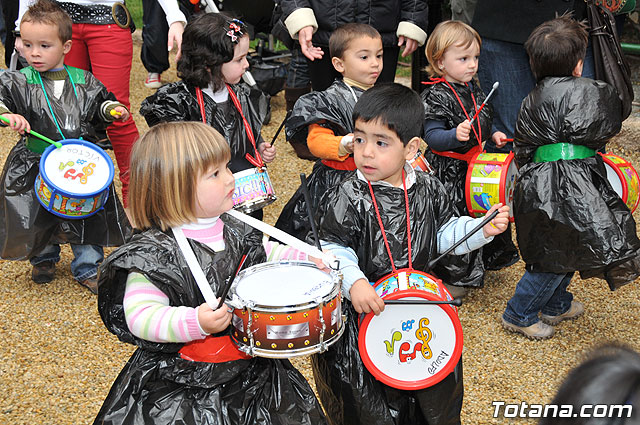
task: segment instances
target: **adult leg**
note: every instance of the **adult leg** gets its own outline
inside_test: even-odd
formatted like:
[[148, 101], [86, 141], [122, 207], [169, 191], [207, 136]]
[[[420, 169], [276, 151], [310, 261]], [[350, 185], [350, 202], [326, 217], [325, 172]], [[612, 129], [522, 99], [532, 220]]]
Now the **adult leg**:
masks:
[[397, 47], [385, 47], [383, 51], [383, 68], [375, 84], [381, 83], [388, 82], [394, 82], [400, 48], [396, 46]]
[[[123, 29], [113, 24], [107, 25], [73, 24], [73, 44], [70, 53], [66, 56], [65, 61], [68, 65], [90, 70], [120, 102], [130, 109], [129, 92], [129, 84], [132, 60], [132, 40], [129, 28]], [[128, 205], [127, 199], [129, 178], [129, 160], [131, 148], [137, 139], [139, 134], [134, 120], [131, 116], [126, 122], [115, 121], [106, 131], [112, 144], [118, 165], [122, 184], [123, 204]], [[86, 46], [86, 50], [76, 48], [76, 41], [80, 47]]]
[[[494, 113], [493, 126], [495, 130], [504, 132], [509, 139], [513, 137], [518, 114], [522, 101], [535, 86], [535, 79], [531, 72], [528, 57], [523, 45], [490, 39], [483, 39], [483, 44], [481, 49], [478, 76], [482, 88], [487, 93], [495, 82], [499, 82], [499, 87], [491, 98], [491, 103]], [[504, 148], [497, 148], [492, 140], [488, 140], [485, 145], [486, 152], [508, 152], [512, 150], [512, 143], [508, 143]]]
[[336, 71], [331, 62], [331, 59], [328, 47], [324, 46], [320, 46], [324, 52], [322, 59], [316, 59], [313, 61], [307, 60], [311, 84], [314, 91], [321, 91], [327, 89], [332, 84], [335, 79], [340, 77], [340, 74]]
[[160, 74], [170, 68], [167, 49], [168, 37], [168, 32], [169, 28], [167, 23], [165, 14], [157, 0], [142, 0], [143, 12], [143, 30], [142, 34], [143, 42], [140, 55], [141, 60], [146, 70], [150, 73], [155, 73]]

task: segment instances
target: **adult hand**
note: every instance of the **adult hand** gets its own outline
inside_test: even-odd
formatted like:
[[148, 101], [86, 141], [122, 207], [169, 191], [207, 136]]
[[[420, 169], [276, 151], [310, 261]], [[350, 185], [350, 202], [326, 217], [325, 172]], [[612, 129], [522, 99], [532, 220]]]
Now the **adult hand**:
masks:
[[184, 31], [184, 26], [183, 22], [177, 21], [171, 24], [169, 28], [168, 35], [168, 51], [171, 51], [175, 45], [177, 50], [176, 55], [176, 62], [180, 59], [181, 55], [181, 51], [182, 35]]
[[301, 46], [301, 51], [309, 60], [313, 61], [316, 59], [321, 59], [324, 53], [320, 47], [314, 47], [312, 43], [313, 30], [313, 26], [306, 26], [299, 30], [298, 35], [299, 42]]
[[398, 47], [399, 45], [399, 47], [404, 45], [401, 56], [405, 57], [411, 54], [417, 49], [419, 44], [416, 40], [403, 36], [399, 36]]

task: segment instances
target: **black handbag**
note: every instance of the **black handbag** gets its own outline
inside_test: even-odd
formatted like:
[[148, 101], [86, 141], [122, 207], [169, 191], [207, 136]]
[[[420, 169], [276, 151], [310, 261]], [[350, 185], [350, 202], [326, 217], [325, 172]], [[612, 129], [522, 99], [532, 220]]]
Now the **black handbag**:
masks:
[[589, 32], [593, 50], [595, 73], [596, 79], [604, 81], [613, 86], [617, 91], [622, 103], [622, 120], [626, 119], [630, 115], [634, 96], [633, 86], [630, 77], [630, 68], [623, 54], [616, 28], [614, 16], [608, 9], [595, 4], [594, 0], [584, 0], [587, 4], [587, 15], [590, 28]]

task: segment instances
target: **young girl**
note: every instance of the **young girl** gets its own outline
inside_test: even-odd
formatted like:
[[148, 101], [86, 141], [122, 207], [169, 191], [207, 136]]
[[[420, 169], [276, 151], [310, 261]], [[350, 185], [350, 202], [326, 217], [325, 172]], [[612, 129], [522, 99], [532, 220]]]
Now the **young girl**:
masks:
[[[234, 173], [251, 168], [261, 166], [274, 160], [276, 153], [275, 148], [261, 139], [260, 132], [267, 110], [266, 96], [258, 89], [241, 82], [242, 76], [249, 66], [246, 58], [249, 47], [249, 37], [244, 23], [221, 14], [207, 13], [197, 17], [186, 26], [182, 42], [182, 54], [177, 66], [178, 74], [182, 80], [162, 87], [153, 95], [143, 101], [140, 112], [145, 118], [149, 126], [168, 121], [200, 121], [212, 126], [221, 133], [229, 143], [231, 150], [230, 170]], [[253, 214], [258, 218], [262, 218], [262, 209]]]
[[[214, 293], [233, 275], [243, 253], [248, 249], [246, 267], [267, 260], [260, 233], [223, 213], [232, 207], [234, 179], [228, 167], [231, 152], [226, 142], [217, 131], [202, 123], [165, 123], [154, 127], [135, 144], [131, 158], [130, 206], [133, 225], [140, 230], [130, 241], [107, 258], [101, 269], [99, 284], [99, 311], [107, 328], [122, 340], [139, 347], [116, 380], [96, 419], [96, 423], [126, 424], [131, 423], [300, 424], [325, 424], [325, 418], [311, 388], [289, 361], [248, 357], [237, 349], [228, 336], [232, 310], [225, 305], [214, 311], [206, 304], [174, 235], [184, 235]], [[200, 342], [211, 358], [205, 362], [184, 358], [185, 346], [193, 352]]]
[[[425, 106], [425, 139], [429, 147], [426, 157], [436, 170], [437, 175], [447, 189], [455, 203], [459, 214], [464, 215], [468, 214], [465, 198], [465, 181], [469, 161], [476, 154], [482, 151], [482, 143], [490, 136], [500, 148], [506, 143], [506, 135], [498, 131], [492, 133], [492, 110], [488, 104], [483, 107], [471, 126], [470, 122], [485, 100], [485, 95], [472, 79], [477, 72], [481, 41], [476, 31], [466, 24], [459, 21], [446, 21], [438, 24], [428, 39], [425, 51], [429, 64], [427, 71], [433, 77], [421, 95]], [[473, 253], [465, 258], [459, 258], [460, 270], [466, 269], [467, 277], [462, 281], [465, 286], [481, 286], [483, 282], [484, 268], [496, 270], [510, 265], [518, 261], [518, 254], [508, 230], [484, 247], [482, 254]], [[448, 281], [460, 281], [455, 278]]]

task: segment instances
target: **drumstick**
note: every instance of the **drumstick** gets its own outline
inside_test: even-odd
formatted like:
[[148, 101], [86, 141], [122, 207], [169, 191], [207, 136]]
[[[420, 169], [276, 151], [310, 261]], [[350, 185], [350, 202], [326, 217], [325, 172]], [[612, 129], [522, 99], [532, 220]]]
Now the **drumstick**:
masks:
[[271, 141], [271, 146], [273, 146], [279, 134], [283, 128], [287, 119], [288, 119], [291, 114], [292, 110], [289, 110], [285, 116], [285, 117], [280, 125]]
[[247, 257], [250, 248], [247, 244], [244, 249], [240, 260], [235, 270], [236, 270], [234, 275], [229, 277], [225, 283], [219, 295], [220, 299], [219, 303], [216, 309], [218, 309], [222, 306], [235, 279], [243, 266]]
[[390, 305], [409, 305], [413, 304], [430, 305], [444, 304], [448, 304], [456, 306], [461, 306], [463, 301], [459, 298], [456, 298], [452, 300], [445, 300], [441, 301], [421, 299], [417, 300], [406, 299], [390, 300], [383, 300], [385, 304]]
[[490, 215], [486, 216], [484, 220], [469, 232], [462, 238], [445, 251], [440, 256], [433, 260], [429, 262], [427, 266], [427, 270], [431, 270], [436, 263], [455, 249], [483, 227], [487, 224], [494, 218], [498, 215], [499, 211], [500, 210], [496, 209]]
[[493, 85], [491, 90], [472, 119], [471, 118], [470, 125], [472, 125], [475, 120], [480, 112], [493, 94], [499, 85], [499, 82], [496, 81]]
[[319, 237], [316, 227], [316, 225], [311, 205], [311, 199], [307, 183], [305, 174], [301, 172], [300, 177], [301, 181], [301, 185], [303, 192], [304, 196], [309, 220], [313, 235], [314, 235], [316, 246], [321, 252], [322, 250]]
[[[45, 141], [56, 146], [57, 148], [61, 148], [62, 144], [51, 139], [45, 136], [40, 134], [33, 130], [26, 130], [27, 132], [28, 133]], [[1, 115], [0, 116], [0, 120], [1, 120], [7, 124], [10, 125], [10, 120], [5, 117]]]
[[330, 265], [331, 269], [338, 270], [339, 268], [339, 263], [337, 259], [331, 255], [325, 253], [315, 247], [308, 244], [283, 231], [239, 211], [232, 209], [225, 213], [277, 239], [281, 242], [301, 251], [312, 257], [322, 258], [324, 263]]

